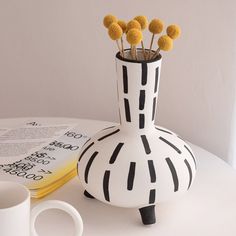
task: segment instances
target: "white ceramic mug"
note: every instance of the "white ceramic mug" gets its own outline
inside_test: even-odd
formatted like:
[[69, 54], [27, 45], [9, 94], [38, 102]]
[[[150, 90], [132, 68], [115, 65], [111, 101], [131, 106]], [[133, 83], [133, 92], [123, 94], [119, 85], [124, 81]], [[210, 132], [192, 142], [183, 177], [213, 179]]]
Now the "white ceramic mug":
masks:
[[76, 209], [69, 204], [65, 202], [55, 200], [51, 200], [43, 202], [34, 207], [30, 215], [30, 193], [28, 189], [24, 186], [17, 183], [4, 181], [0, 181], [0, 236], [38, 236], [35, 229], [35, 222], [38, 215], [42, 212], [49, 209], [59, 209], [64, 211], [71, 215], [74, 221], [75, 225], [75, 236], [81, 236], [83, 231], [83, 223], [80, 215]]

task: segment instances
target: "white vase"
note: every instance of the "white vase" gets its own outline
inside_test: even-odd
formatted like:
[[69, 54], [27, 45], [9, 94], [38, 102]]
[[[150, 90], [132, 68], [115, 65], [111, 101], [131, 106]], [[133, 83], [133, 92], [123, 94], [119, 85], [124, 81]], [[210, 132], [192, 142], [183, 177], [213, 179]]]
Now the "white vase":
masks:
[[[196, 170], [196, 162], [193, 153], [188, 145], [174, 133], [166, 129], [154, 125], [160, 77], [161, 61], [161, 56], [152, 60], [139, 62], [129, 59], [123, 59], [118, 52], [116, 56], [117, 84], [118, 88], [118, 97], [120, 116], [120, 125], [107, 128], [99, 132], [88, 141], [83, 147], [79, 157], [78, 168], [78, 172], [80, 180], [85, 189], [85, 195], [92, 198], [93, 197], [105, 203], [121, 207], [138, 208], [141, 213], [143, 224], [152, 224], [156, 222], [155, 213], [155, 205], [162, 201], [166, 201], [179, 195], [187, 191], [191, 185], [195, 176]], [[126, 51], [126, 58], [130, 53]]]

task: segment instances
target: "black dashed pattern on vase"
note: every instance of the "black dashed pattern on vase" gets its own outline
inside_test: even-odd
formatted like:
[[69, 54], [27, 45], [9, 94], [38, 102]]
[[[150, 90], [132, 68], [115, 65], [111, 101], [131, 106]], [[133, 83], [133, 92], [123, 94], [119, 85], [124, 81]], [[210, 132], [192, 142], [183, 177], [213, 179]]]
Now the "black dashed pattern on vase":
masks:
[[123, 90], [126, 95], [128, 92], [128, 80], [127, 67], [126, 66], [122, 66], [123, 70]]
[[110, 172], [109, 170], [106, 170], [104, 174], [103, 183], [103, 188], [104, 196], [105, 200], [109, 202], [110, 200], [109, 188]]
[[127, 188], [130, 192], [133, 188], [135, 175], [136, 164], [135, 162], [131, 162], [130, 164], [128, 176], [127, 183]]
[[176, 147], [176, 146], [166, 139], [162, 137], [160, 137], [158, 138], [167, 144], [172, 148], [178, 153], [181, 154], [181, 153], [180, 149]]
[[156, 189], [151, 189], [149, 195], [149, 204], [154, 204], [155, 203], [156, 193]]
[[143, 110], [145, 105], [145, 90], [140, 90], [139, 103], [139, 110]]
[[147, 83], [147, 72], [148, 74], [147, 69], [147, 63], [142, 63], [142, 82], [141, 80], [142, 85], [146, 85]]
[[145, 114], [139, 114], [139, 129], [143, 129], [145, 126]]
[[176, 170], [170, 158], [166, 158], [166, 161], [170, 170], [172, 176], [174, 187], [174, 192], [178, 191], [179, 186], [179, 182]]
[[114, 162], [115, 162], [118, 155], [120, 151], [124, 144], [125, 143], [119, 143], [116, 147], [112, 154], [111, 158], [110, 159], [109, 164], [114, 164]]
[[184, 161], [187, 167], [189, 174], [189, 181], [188, 190], [190, 186], [191, 186], [192, 180], [192, 171], [191, 167], [186, 159]]
[[195, 165], [195, 170], [196, 168], [196, 162], [195, 158], [193, 154], [185, 144], [184, 146], [186, 150], [187, 148], [187, 150], [190, 154], [193, 160]]
[[157, 130], [167, 133], [172, 135], [174, 134], [166, 130], [155, 127]]
[[156, 103], [156, 97], [153, 98], [153, 103], [152, 116], [152, 121], [153, 121], [155, 117]]
[[87, 146], [81, 154], [79, 160], [80, 162], [83, 156], [88, 150], [90, 147], [94, 145], [94, 142], [93, 142]]
[[157, 91], [158, 84], [159, 74], [159, 67], [157, 67], [155, 73], [155, 80], [154, 93], [158, 92]]
[[154, 165], [153, 160], [148, 160], [148, 166], [150, 175], [150, 179], [151, 183], [155, 183], [156, 181], [156, 173]]
[[125, 98], [124, 100], [125, 110], [126, 121], [129, 122], [131, 122], [131, 119], [130, 108], [128, 99]]
[[[88, 188], [88, 193], [91, 190], [90, 185], [93, 177], [96, 184], [96, 189], [99, 189], [98, 193], [90, 193], [100, 200], [115, 205], [114, 201], [118, 201], [119, 197], [124, 199], [116, 205], [122, 204], [127, 199], [142, 196], [142, 202], [141, 206], [157, 204], [161, 189], [163, 185], [161, 174], [165, 173], [165, 183], [169, 183], [168, 187], [163, 188], [168, 190], [168, 194], [177, 194], [188, 189], [192, 184], [196, 168], [196, 160], [191, 150], [176, 134], [164, 129], [154, 126], [156, 111], [160, 72], [160, 65], [158, 64], [154, 67], [150, 67], [149, 63], [137, 63], [137, 69], [135, 73], [132, 72], [133, 67], [129, 67], [127, 63], [121, 62], [117, 68], [119, 72], [118, 84], [121, 125], [108, 127], [104, 129], [93, 138], [84, 146], [79, 159], [78, 170], [81, 163], [85, 168], [77, 173], [82, 173], [85, 184]], [[101, 168], [97, 176], [95, 172], [98, 167]], [[129, 138], [129, 132], [134, 132]], [[157, 145], [161, 152], [157, 152]], [[141, 186], [146, 182], [148, 186]], [[150, 127], [152, 132], [147, 132]], [[103, 160], [99, 165], [99, 160]], [[163, 170], [159, 171], [160, 166]], [[161, 153], [163, 148], [164, 154]], [[91, 168], [94, 164], [96, 167]], [[131, 136], [132, 140], [128, 140]], [[116, 168], [120, 168], [119, 172]], [[135, 138], [137, 141], [135, 145]]]
[[141, 135], [141, 139], [145, 150], [146, 154], [150, 154], [151, 152], [151, 150], [147, 139], [146, 135]]
[[119, 129], [116, 130], [108, 134], [103, 136], [104, 137], [99, 138], [98, 141], [100, 141], [106, 138], [119, 132], [121, 130]]
[[89, 171], [94, 160], [98, 153], [99, 152], [94, 152], [88, 162], [85, 170], [84, 178], [86, 183], [88, 183], [88, 179]]

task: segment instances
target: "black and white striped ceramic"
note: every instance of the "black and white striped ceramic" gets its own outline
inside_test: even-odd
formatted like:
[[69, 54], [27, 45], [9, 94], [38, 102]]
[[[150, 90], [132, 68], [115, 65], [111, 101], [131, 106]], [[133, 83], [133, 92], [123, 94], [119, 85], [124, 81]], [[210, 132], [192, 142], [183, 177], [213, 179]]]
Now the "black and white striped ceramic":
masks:
[[[142, 220], [144, 224], [152, 224], [156, 222], [155, 215], [155, 205], [162, 201], [166, 201], [179, 195], [185, 192], [190, 188], [196, 173], [196, 162], [193, 153], [188, 145], [174, 133], [164, 128], [154, 125], [160, 78], [161, 60], [161, 56], [152, 60], [146, 61], [134, 61], [130, 59], [122, 59], [118, 53], [116, 59], [118, 97], [120, 116], [120, 125], [106, 128], [98, 133], [87, 142], [82, 149], [79, 157], [78, 168], [78, 172], [81, 182], [85, 189], [85, 196], [95, 198], [109, 204], [121, 207], [138, 208], [141, 214]], [[129, 52], [126, 51], [127, 58]]]

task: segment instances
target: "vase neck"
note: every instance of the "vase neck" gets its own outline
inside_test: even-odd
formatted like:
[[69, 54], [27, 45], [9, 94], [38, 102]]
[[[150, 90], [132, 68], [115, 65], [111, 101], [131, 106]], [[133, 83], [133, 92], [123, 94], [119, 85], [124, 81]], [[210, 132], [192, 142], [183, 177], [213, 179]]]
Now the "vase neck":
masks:
[[128, 62], [118, 59], [116, 60], [117, 70], [117, 80], [118, 96], [120, 116], [121, 127], [125, 129], [133, 129], [138, 130], [141, 132], [153, 126], [155, 121], [157, 100], [158, 95], [159, 83], [161, 64], [161, 60], [156, 61], [148, 63], [144, 62], [138, 63], [132, 62]]

